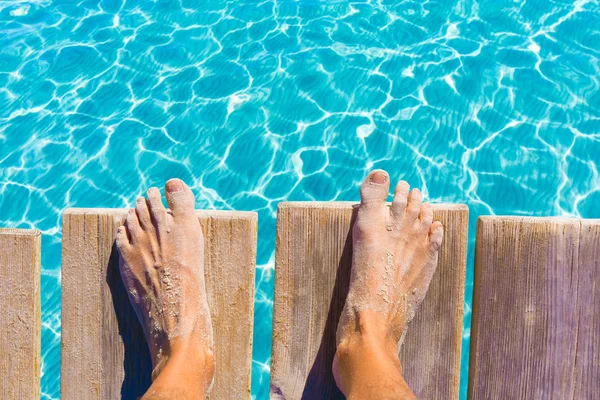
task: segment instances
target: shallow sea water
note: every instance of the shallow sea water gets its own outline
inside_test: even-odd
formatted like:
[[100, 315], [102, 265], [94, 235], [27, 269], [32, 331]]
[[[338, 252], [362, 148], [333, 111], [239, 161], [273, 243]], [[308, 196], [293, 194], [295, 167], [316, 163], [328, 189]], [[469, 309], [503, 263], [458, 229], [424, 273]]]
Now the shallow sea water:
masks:
[[477, 1], [330, 1], [302, 0], [126, 1], [0, 0], [0, 226], [35, 228], [43, 230], [42, 313], [42, 398], [59, 398], [61, 212], [67, 207], [131, 207], [138, 195], [176, 175], [191, 185], [197, 196], [197, 208], [255, 210], [259, 212], [259, 230], [254, 359], [252, 395], [264, 400], [268, 392], [276, 206], [283, 200], [358, 200], [358, 186], [370, 169], [381, 168], [423, 190], [428, 201], [468, 203], [471, 212], [470, 249], [465, 318], [462, 391], [464, 397], [472, 283], [472, 250], [477, 216], [493, 214], [600, 217], [600, 3], [591, 0]]

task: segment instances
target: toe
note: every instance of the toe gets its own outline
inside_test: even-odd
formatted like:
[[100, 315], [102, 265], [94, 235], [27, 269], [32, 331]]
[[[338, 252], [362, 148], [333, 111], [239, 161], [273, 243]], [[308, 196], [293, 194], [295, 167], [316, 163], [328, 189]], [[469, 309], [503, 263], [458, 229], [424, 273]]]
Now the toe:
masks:
[[137, 243], [140, 239], [140, 235], [142, 234], [142, 229], [140, 225], [140, 222], [134, 209], [129, 209], [125, 222], [126, 229], [129, 234], [131, 240], [129, 241], [133, 244]]
[[428, 229], [429, 229], [432, 224], [433, 218], [433, 211], [432, 206], [428, 203], [423, 203], [420, 209], [419, 218], [421, 225], [426, 233]]
[[392, 215], [397, 221], [395, 222], [399, 223], [404, 216], [405, 210], [406, 209], [409, 190], [409, 184], [405, 181], [399, 181], [395, 189], [394, 194], [394, 198], [392, 202], [391, 209]]
[[128, 237], [127, 230], [125, 226], [120, 226], [117, 230], [116, 236], [115, 240], [117, 248], [123, 258], [127, 258], [126, 257], [131, 249], [132, 245], [131, 245]]
[[184, 182], [179, 179], [171, 179], [166, 184], [165, 189], [167, 201], [174, 217], [189, 215], [193, 215], [194, 211], [195, 199], [191, 190]]
[[136, 201], [136, 211], [139, 222], [142, 229], [146, 231], [150, 230], [153, 227], [151, 218], [150, 213], [146, 199], [140, 196]]
[[167, 221], [167, 215], [166, 210], [162, 202], [161, 195], [159, 191], [156, 187], [153, 187], [148, 190], [147, 195], [150, 214], [154, 225], [157, 230], [166, 227]]
[[406, 275], [405, 280], [410, 288], [411, 288], [422, 294], [420, 298], [426, 293], [433, 276], [437, 268], [438, 256], [438, 251], [441, 245], [443, 234], [443, 226], [440, 221], [435, 221], [430, 227], [428, 234], [428, 238], [426, 254], [427, 260], [420, 268], [411, 267]]
[[429, 231], [429, 239], [428, 248], [430, 257], [437, 257], [438, 251], [441, 246], [444, 234], [443, 224], [439, 221], [436, 221], [431, 224]]
[[384, 170], [373, 170], [367, 177], [363, 183], [360, 190], [361, 200], [361, 205], [364, 205], [368, 207], [385, 205], [389, 190], [389, 176]]
[[413, 221], [417, 219], [419, 215], [422, 201], [422, 195], [419, 189], [414, 188], [410, 193], [408, 197], [408, 203], [406, 209], [406, 215], [405, 213], [406, 218]]

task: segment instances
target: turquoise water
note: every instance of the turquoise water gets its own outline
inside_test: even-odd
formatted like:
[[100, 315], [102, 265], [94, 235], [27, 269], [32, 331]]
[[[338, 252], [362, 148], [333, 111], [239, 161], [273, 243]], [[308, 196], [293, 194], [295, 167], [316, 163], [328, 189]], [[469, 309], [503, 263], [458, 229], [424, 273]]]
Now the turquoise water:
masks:
[[[381, 168], [423, 190], [430, 202], [466, 202], [471, 212], [471, 251], [477, 215], [500, 214], [600, 217], [600, 4], [596, 1], [321, 1], [126, 1], [0, 1], [0, 225], [43, 230], [42, 319], [42, 395], [47, 399], [59, 397], [61, 211], [67, 207], [131, 207], [136, 197], [152, 185], [162, 186], [168, 178], [179, 176], [194, 188], [198, 208], [256, 210], [260, 214], [253, 383], [252, 394], [263, 400], [268, 392], [276, 205], [283, 200], [357, 200], [359, 183], [371, 168]], [[473, 255], [469, 257], [464, 343], [468, 345]]]

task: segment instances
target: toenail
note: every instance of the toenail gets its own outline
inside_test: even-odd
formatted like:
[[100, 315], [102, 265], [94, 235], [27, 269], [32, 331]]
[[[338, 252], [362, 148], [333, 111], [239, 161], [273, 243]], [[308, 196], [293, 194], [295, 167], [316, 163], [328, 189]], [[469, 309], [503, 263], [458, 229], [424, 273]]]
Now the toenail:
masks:
[[166, 186], [167, 192], [172, 193], [178, 192], [182, 190], [183, 190], [183, 186], [180, 180], [176, 179], [171, 179], [173, 180], [168, 181]]
[[376, 171], [370, 175], [370, 183], [381, 184], [382, 184], [386, 183], [387, 179], [387, 174], [386, 174], [382, 171]]

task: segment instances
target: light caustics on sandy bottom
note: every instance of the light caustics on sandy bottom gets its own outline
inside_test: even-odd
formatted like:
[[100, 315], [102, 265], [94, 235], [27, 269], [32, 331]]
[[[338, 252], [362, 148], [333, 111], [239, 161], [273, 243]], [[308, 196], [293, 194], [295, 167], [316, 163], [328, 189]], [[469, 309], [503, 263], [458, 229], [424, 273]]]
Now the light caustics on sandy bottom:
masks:
[[[488, 214], [600, 216], [592, 204], [600, 202], [600, 61], [600, 3], [591, 0], [565, 1], [291, 1], [80, 1], [0, 1], [0, 226], [37, 227], [43, 231], [43, 340], [42, 390], [44, 399], [59, 397], [61, 211], [67, 207], [130, 207], [145, 189], [178, 175], [195, 189], [198, 208], [258, 210], [260, 220], [254, 355], [253, 394], [264, 399], [268, 391], [275, 216], [279, 200], [357, 200], [360, 182], [371, 168], [382, 168], [422, 189], [430, 202], [466, 202], [471, 210], [471, 241], [477, 215]], [[469, 339], [470, 307], [466, 302], [465, 345]], [[467, 276], [467, 300], [472, 287], [471, 263]]]

